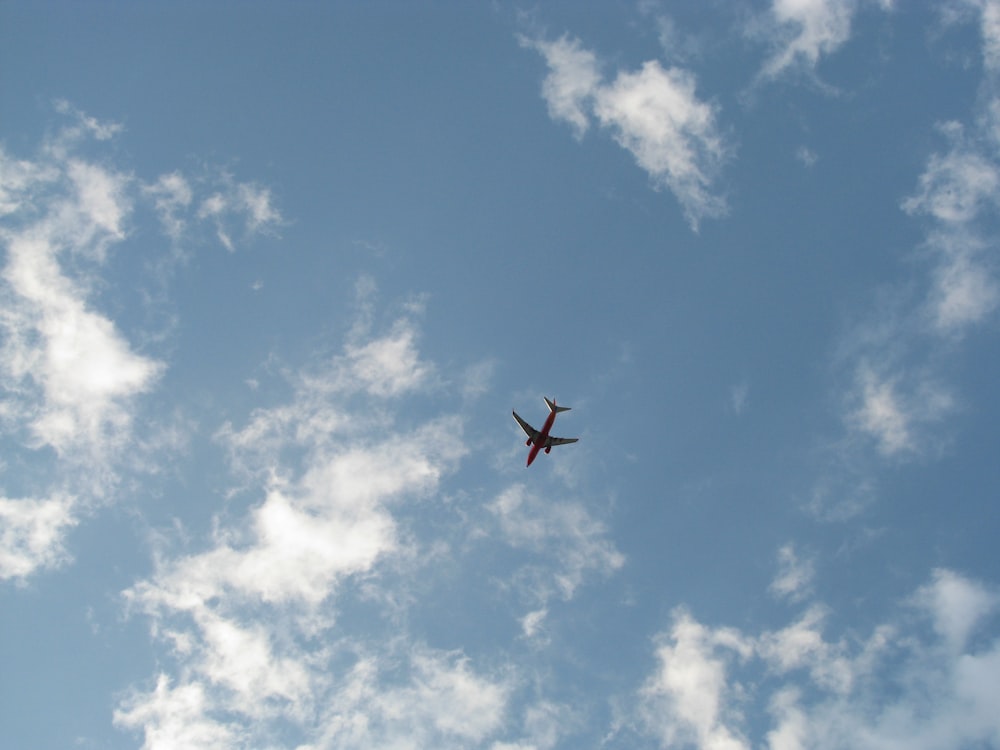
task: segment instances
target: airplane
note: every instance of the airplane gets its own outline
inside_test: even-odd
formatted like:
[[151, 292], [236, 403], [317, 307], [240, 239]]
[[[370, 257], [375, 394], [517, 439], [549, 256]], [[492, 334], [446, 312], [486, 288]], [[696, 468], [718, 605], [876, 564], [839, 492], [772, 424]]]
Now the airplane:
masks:
[[512, 412], [514, 418], [527, 436], [526, 445], [531, 447], [527, 460], [526, 466], [530, 466], [542, 448], [547, 455], [553, 446], [578, 442], [576, 438], [561, 438], [549, 436], [549, 432], [554, 422], [557, 413], [570, 410], [570, 408], [557, 406], [555, 402], [543, 397], [550, 411], [541, 431], [537, 430], [520, 417], [515, 411]]

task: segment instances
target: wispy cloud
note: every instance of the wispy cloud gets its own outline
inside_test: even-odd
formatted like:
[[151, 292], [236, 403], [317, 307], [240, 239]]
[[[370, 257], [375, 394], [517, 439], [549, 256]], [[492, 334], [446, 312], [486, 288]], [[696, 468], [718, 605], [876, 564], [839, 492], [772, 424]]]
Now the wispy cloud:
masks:
[[1000, 185], [1000, 170], [991, 153], [966, 135], [961, 124], [951, 122], [941, 127], [952, 145], [947, 154], [933, 154], [919, 180], [917, 193], [903, 201], [903, 209], [914, 216], [928, 216], [933, 222], [926, 242], [935, 263], [931, 273], [932, 290], [927, 303], [934, 327], [940, 333], [959, 335], [995, 311], [1000, 303], [1000, 288], [995, 273], [996, 260], [991, 256], [992, 244], [982, 234], [977, 222], [984, 214], [995, 212], [998, 204], [997, 190]]
[[154, 181], [142, 186], [141, 194], [147, 201], [151, 201], [166, 234], [178, 245], [198, 242], [197, 229], [207, 224], [214, 230], [215, 239], [230, 252], [234, 252], [239, 242], [259, 234], [275, 233], [285, 222], [270, 190], [255, 183], [238, 181], [228, 171], [211, 169], [193, 176], [176, 171], [162, 175]]
[[810, 592], [815, 571], [813, 561], [809, 559], [804, 559], [797, 553], [794, 545], [790, 543], [780, 547], [778, 554], [778, 572], [768, 589], [775, 595], [793, 601], [798, 601], [806, 597]]
[[[488, 507], [496, 520], [503, 539], [512, 546], [529, 550], [544, 560], [516, 575], [530, 581], [526, 591], [532, 606], [542, 606], [541, 612], [552, 596], [570, 599], [588, 574], [607, 576], [624, 566], [625, 559], [610, 540], [607, 528], [579, 502], [544, 501], [523, 485], [516, 484], [502, 492]], [[540, 616], [525, 624], [525, 631], [537, 629]]]
[[[872, 305], [847, 327], [838, 345], [841, 415], [845, 436], [829, 444], [831, 469], [817, 485], [810, 505], [828, 517], [842, 517], [857, 511], [873, 493], [880, 460], [927, 460], [949, 445], [948, 419], [965, 407], [961, 393], [952, 383], [951, 355], [957, 346], [994, 318], [1000, 306], [1000, 282], [997, 275], [995, 218], [998, 214], [997, 190], [1000, 186], [1000, 167], [996, 158], [997, 71], [991, 66], [989, 46], [996, 35], [993, 3], [963, 2], [950, 6], [964, 20], [974, 19], [982, 28], [984, 71], [980, 100], [968, 124], [950, 121], [937, 125], [946, 147], [929, 156], [912, 193], [900, 201], [901, 210], [922, 226], [926, 239], [914, 252], [907, 267], [910, 272], [878, 290]], [[826, 506], [834, 486], [844, 500], [837, 509]], [[872, 445], [877, 448], [877, 460], [867, 455]], [[853, 489], [845, 485], [845, 477], [858, 484]]]
[[633, 155], [638, 165], [649, 174], [655, 188], [668, 188], [678, 200], [690, 225], [697, 231], [701, 219], [724, 216], [729, 209], [717, 186], [718, 176], [732, 149], [721, 133], [717, 123], [718, 107], [697, 98], [695, 77], [691, 72], [678, 67], [663, 68], [656, 60], [647, 61], [637, 72], [620, 72], [611, 83], [605, 83], [595, 54], [583, 48], [579, 40], [564, 36], [556, 40], [522, 39], [522, 43], [545, 56], [549, 71], [541, 88], [552, 118], [570, 123], [578, 139], [590, 128], [592, 118], [611, 132], [616, 141]]

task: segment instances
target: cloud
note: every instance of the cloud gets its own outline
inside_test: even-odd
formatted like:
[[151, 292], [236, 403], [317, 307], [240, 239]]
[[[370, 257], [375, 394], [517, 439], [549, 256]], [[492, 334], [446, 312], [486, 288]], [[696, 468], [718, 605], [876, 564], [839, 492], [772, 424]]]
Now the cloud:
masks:
[[742, 415], [747, 407], [749, 392], [749, 384], [746, 382], [742, 382], [730, 387], [730, 405], [734, 414], [738, 416]]
[[67, 531], [78, 523], [74, 507], [76, 499], [71, 496], [57, 496], [41, 500], [28, 498], [12, 499], [0, 497], [0, 580], [12, 579], [22, 581], [40, 568], [53, 568], [68, 560], [69, 556], [62, 544]]
[[727, 661], [732, 658], [745, 658], [752, 653], [753, 645], [736, 631], [730, 629], [712, 630], [695, 621], [685, 609], [674, 611], [672, 631], [659, 637], [655, 653], [656, 668], [639, 692], [639, 716], [647, 732], [657, 738], [663, 747], [692, 744], [698, 747], [714, 750], [738, 750], [751, 747], [741, 732], [733, 727], [727, 702], [742, 689], [726, 680]]
[[995, 275], [995, 262], [990, 255], [992, 243], [982, 237], [978, 222], [983, 214], [997, 209], [996, 193], [1000, 183], [1000, 172], [994, 159], [978, 149], [965, 136], [963, 128], [955, 122], [941, 127], [953, 144], [948, 154], [933, 154], [920, 178], [917, 193], [903, 201], [902, 208], [911, 215], [928, 217], [934, 222], [926, 243], [934, 262], [931, 272], [931, 292], [927, 303], [935, 331], [958, 336], [971, 326], [984, 321], [1000, 304], [1000, 286]]
[[[0, 152], [0, 194], [3, 198], [3, 220], [0, 237], [5, 253], [0, 276], [0, 383], [8, 398], [2, 413], [3, 436], [19, 449], [55, 451], [55, 471], [47, 471], [47, 481], [58, 483], [48, 500], [5, 500], [6, 514], [13, 524], [3, 538], [2, 555], [9, 561], [4, 574], [20, 576], [67, 560], [62, 536], [78, 522], [77, 514], [95, 502], [105, 500], [115, 481], [115, 465], [131, 438], [136, 398], [153, 388], [164, 367], [160, 361], [135, 353], [114, 322], [95, 307], [93, 285], [107, 261], [108, 250], [127, 236], [127, 221], [132, 208], [132, 177], [77, 155], [88, 136], [106, 141], [121, 130], [62, 106], [78, 121], [44, 143], [35, 161], [16, 161]], [[58, 485], [63, 482], [74, 485], [73, 501]]]
[[33, 400], [22, 406], [37, 444], [54, 448], [61, 455], [101, 455], [117, 447], [130, 435], [129, 399], [150, 390], [163, 367], [160, 363], [132, 352], [112, 321], [88, 307], [87, 291], [63, 273], [53, 228], [35, 227], [7, 240], [7, 262], [1, 274], [9, 293], [3, 316], [5, 335], [2, 364], [10, 387], [38, 392]]
[[[253, 411], [243, 428], [227, 423], [215, 436], [229, 453], [235, 474], [246, 484], [241, 491], [258, 496], [244, 514], [218, 516], [206, 550], [178, 554], [160, 549], [154, 574], [123, 593], [130, 612], [148, 617], [153, 637], [169, 647], [174, 665], [154, 677], [155, 687], [136, 686], [115, 711], [116, 725], [143, 734], [146, 748], [170, 747], [194, 730], [217, 742], [270, 746], [286, 743], [275, 738], [290, 731], [298, 748], [438, 747], [463, 748], [486, 742], [502, 729], [514, 687], [509, 670], [489, 671], [459, 651], [437, 649], [408, 634], [398, 620], [426, 553], [408, 522], [407, 507], [435, 502], [442, 482], [465, 454], [460, 417], [444, 414], [405, 428], [394, 426], [393, 407], [403, 395], [419, 393], [433, 367], [418, 355], [416, 326], [409, 319], [399, 319], [381, 334], [371, 332], [368, 319], [353, 329], [341, 353], [300, 372], [286, 374], [293, 392], [286, 402]], [[353, 618], [353, 625], [340, 626], [341, 617]], [[370, 613], [359, 624], [357, 608]]]
[[[674, 610], [671, 628], [656, 637], [652, 671], [637, 693], [638, 706], [634, 714], [637, 730], [666, 746], [689, 744], [704, 748], [746, 748], [758, 745], [751, 732], [757, 731], [772, 750], [909, 747], [919, 750], [946, 747], [992, 746], [1000, 740], [1000, 722], [994, 709], [1000, 694], [1000, 641], [977, 641], [970, 636], [982, 631], [1000, 604], [996, 591], [951, 571], [938, 570], [913, 598], [918, 620], [904, 612], [872, 629], [870, 635], [831, 640], [825, 637], [826, 609], [812, 603], [801, 617], [786, 627], [751, 635], [731, 628], [705, 626], [684, 609]], [[753, 667], [762, 668], [767, 679], [751, 677]], [[928, 621], [935, 627], [931, 632], [922, 627]], [[736, 670], [748, 677], [737, 680]]]
[[415, 330], [409, 322], [400, 321], [389, 336], [360, 345], [347, 345], [346, 361], [348, 377], [360, 382], [370, 394], [380, 396], [398, 396], [418, 388], [427, 382], [433, 370], [430, 366], [420, 361], [415, 348]]
[[[915, 273], [879, 290], [875, 304], [844, 334], [841, 343], [843, 424], [846, 428], [846, 438], [833, 442], [830, 476], [847, 466], [859, 485], [856, 489], [845, 488], [843, 480], [822, 479], [814, 494], [814, 507], [831, 484], [839, 482], [838, 492], [850, 499], [833, 516], [873, 494], [877, 464], [863, 455], [873, 439], [882, 459], [925, 459], [947, 445], [946, 420], [960, 409], [961, 397], [948, 382], [955, 344], [995, 317], [1000, 305], [1000, 282], [997, 277], [995, 223], [1000, 172], [996, 158], [996, 120], [995, 72], [987, 66], [979, 109], [971, 127], [952, 120], [938, 125], [946, 147], [929, 156], [912, 194], [900, 200], [901, 210], [924, 225], [925, 239], [913, 254]], [[976, 10], [983, 25], [984, 44], [993, 37], [992, 20], [996, 4], [960, 3], [953, 7]]]
[[810, 168], [816, 165], [819, 161], [819, 157], [817, 153], [811, 149], [805, 146], [800, 146], [795, 153], [795, 158], [805, 167]]
[[161, 175], [155, 183], [143, 187], [143, 192], [152, 199], [165, 231], [169, 237], [175, 241], [180, 240], [187, 224], [180, 214], [189, 208], [194, 198], [192, 189], [186, 177], [177, 171], [167, 174]]
[[556, 120], [564, 120], [570, 124], [579, 139], [590, 127], [589, 111], [591, 103], [600, 87], [602, 78], [596, 56], [593, 52], [582, 48], [578, 40], [564, 36], [554, 42], [532, 41], [523, 41], [544, 55], [550, 70], [542, 84], [542, 93], [548, 105], [550, 116]]
[[154, 181], [141, 187], [141, 197], [151, 202], [165, 233], [176, 244], [200, 241], [195, 231], [206, 223], [214, 229], [215, 238], [231, 253], [238, 247], [234, 236], [240, 229], [244, 240], [259, 234], [273, 233], [286, 222], [276, 205], [270, 189], [251, 182], [239, 182], [229, 172], [222, 170], [206, 170], [203, 174], [191, 176], [175, 171], [162, 175]]
[[521, 40], [544, 56], [550, 70], [541, 87], [551, 118], [568, 122], [579, 139], [588, 130], [592, 117], [611, 132], [616, 141], [633, 155], [638, 165], [649, 174], [655, 188], [668, 188], [680, 203], [689, 223], [696, 232], [701, 219], [725, 216], [728, 209], [725, 199], [717, 192], [715, 185], [719, 173], [731, 150], [720, 133], [717, 123], [717, 107], [698, 99], [694, 74], [677, 67], [664, 68], [656, 61], [646, 61], [638, 72], [620, 72], [611, 84], [603, 83], [595, 54], [583, 48], [578, 40], [565, 36], [555, 41]]
[[909, 419], [899, 401], [893, 383], [878, 379], [871, 369], [865, 368], [860, 374], [862, 394], [862, 404], [854, 416], [861, 429], [877, 438], [880, 450], [884, 453], [890, 455], [906, 450], [911, 446]]
[[932, 614], [934, 628], [953, 652], [960, 653], [967, 648], [970, 635], [980, 626], [983, 621], [1000, 607], [1000, 593], [974, 582], [946, 569], [936, 569], [933, 574], [931, 582], [920, 588], [914, 598], [915, 605]]
[[[566, 600], [570, 599], [589, 573], [606, 576], [621, 568], [626, 560], [607, 537], [607, 529], [579, 503], [542, 501], [521, 484], [516, 484], [501, 493], [488, 508], [498, 523], [503, 539], [513, 547], [530, 550], [543, 558], [550, 558], [546, 565], [532, 570], [531, 596], [534, 603], [545, 604], [554, 593]], [[536, 631], [545, 611], [543, 606], [538, 620], [525, 620], [525, 631]]]
[[[167, 363], [136, 350], [117, 322], [99, 304], [117, 292], [104, 281], [114, 260], [112, 250], [128, 239], [136, 205], [151, 201], [168, 236], [176, 241], [183, 237], [202, 185], [172, 171], [147, 184], [94, 151], [95, 143], [111, 142], [123, 132], [121, 125], [98, 120], [61, 101], [54, 107], [62, 117], [61, 126], [43, 140], [33, 158], [17, 159], [0, 148], [0, 244], [4, 250], [0, 277], [0, 384], [5, 396], [0, 412], [0, 427], [6, 450], [28, 456], [40, 475], [25, 499], [4, 499], [5, 514], [13, 525], [2, 536], [3, 577], [19, 577], [68, 560], [63, 536], [79, 522], [81, 514], [112, 500], [126, 462], [135, 468], [144, 462], [136, 434], [136, 420], [144, 396], [156, 389]], [[230, 216], [245, 217], [246, 235], [268, 230], [282, 220], [265, 188], [224, 176], [219, 222]]]
[[778, 554], [778, 573], [768, 589], [776, 596], [794, 601], [798, 601], [805, 597], [810, 591], [815, 571], [813, 561], [800, 559], [793, 544], [789, 543], [780, 548]]
[[242, 183], [237, 181], [227, 172], [223, 172], [205, 183], [213, 190], [210, 195], [197, 201], [196, 219], [214, 224], [217, 239], [230, 252], [235, 251], [236, 245], [233, 237], [234, 225], [242, 224], [244, 237], [266, 232], [273, 232], [284, 223], [284, 217], [274, 205], [274, 199], [269, 189], [253, 183]]
[[850, 36], [851, 22], [859, 4], [858, 0], [773, 0], [770, 10], [770, 21], [768, 33], [775, 51], [763, 67], [762, 75], [768, 78], [775, 78], [793, 68], [813, 70], [822, 56], [832, 53], [846, 42]]
[[[994, 162], [981, 154], [968, 150], [960, 143], [956, 143], [956, 147], [944, 155], [936, 154], [932, 155], [924, 172], [919, 179], [918, 193], [902, 202], [904, 210], [911, 213], [924, 213], [945, 224], [958, 224], [970, 221], [984, 208], [995, 206], [997, 201], [997, 189], [1000, 184], [1000, 175]], [[962, 139], [963, 128], [957, 123], [948, 123], [941, 127], [943, 132], [956, 139]]]

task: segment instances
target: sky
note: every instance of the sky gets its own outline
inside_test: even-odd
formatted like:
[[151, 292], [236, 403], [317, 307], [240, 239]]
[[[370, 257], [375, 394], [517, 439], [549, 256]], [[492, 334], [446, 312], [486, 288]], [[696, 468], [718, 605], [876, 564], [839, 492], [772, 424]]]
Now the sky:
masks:
[[[170, 748], [559, 750], [564, 748], [853, 749], [1000, 748], [1000, 393], [1000, 0], [799, 0], [550, 2], [20, 2], [0, 0], [0, 742], [8, 748]], [[564, 406], [552, 433], [580, 439], [526, 465], [527, 447], [510, 409], [540, 428], [547, 396]]]

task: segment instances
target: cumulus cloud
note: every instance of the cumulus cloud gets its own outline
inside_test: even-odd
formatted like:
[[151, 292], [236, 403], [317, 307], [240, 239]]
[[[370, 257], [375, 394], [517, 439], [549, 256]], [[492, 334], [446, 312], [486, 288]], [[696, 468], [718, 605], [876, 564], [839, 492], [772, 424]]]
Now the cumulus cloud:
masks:
[[[825, 634], [827, 616], [824, 607], [813, 604], [791, 625], [754, 636], [732, 628], [708, 626], [697, 621], [686, 609], [674, 610], [671, 627], [656, 638], [652, 672], [637, 693], [636, 727], [665, 746], [688, 744], [698, 747], [735, 749], [756, 746], [747, 714], [770, 716], [770, 723], [756, 724], [768, 747], [777, 750], [905, 747], [923, 749], [946, 747], [990, 746], [1000, 741], [1000, 720], [993, 709], [1000, 695], [1000, 641], [979, 642], [970, 636], [982, 630], [1000, 603], [995, 590], [951, 571], [939, 570], [912, 598], [919, 621], [914, 622], [907, 611], [873, 628], [868, 636], [830, 640]], [[765, 670], [768, 679], [737, 678], [755, 665]], [[927, 621], [934, 626], [930, 633], [922, 627]]]
[[697, 98], [694, 74], [677, 67], [663, 68], [656, 60], [648, 61], [636, 72], [620, 72], [611, 83], [604, 83], [595, 54], [584, 49], [578, 40], [565, 36], [555, 41], [523, 40], [545, 57], [549, 70], [541, 88], [552, 118], [568, 122], [579, 139], [588, 130], [593, 117], [618, 143], [632, 154], [639, 166], [648, 173], [655, 188], [668, 188], [678, 200], [690, 225], [697, 231], [701, 219], [723, 217], [729, 208], [716, 186], [719, 173], [731, 150], [720, 132], [717, 122], [718, 108]]

